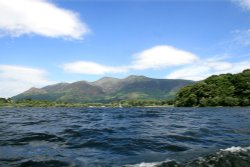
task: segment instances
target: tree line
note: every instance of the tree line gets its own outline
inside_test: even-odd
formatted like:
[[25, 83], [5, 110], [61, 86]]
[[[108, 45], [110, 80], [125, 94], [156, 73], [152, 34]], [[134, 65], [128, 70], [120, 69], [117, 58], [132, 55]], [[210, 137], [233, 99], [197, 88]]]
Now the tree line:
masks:
[[214, 75], [202, 81], [198, 82], [193, 85], [190, 85], [183, 88], [177, 93], [175, 101], [175, 106], [180, 107], [192, 107], [197, 106], [201, 107], [212, 106], [250, 106], [250, 69], [246, 69], [242, 73], [234, 74], [228, 74]]
[[72, 103], [60, 101], [55, 101], [39, 100], [29, 99], [13, 100], [9, 98], [8, 99], [2, 98], [0, 98], [0, 107], [145, 107], [150, 106], [154, 107], [159, 106], [169, 106], [174, 104], [174, 101], [170, 99], [171, 100], [127, 100], [117, 101], [113, 101], [109, 103]]

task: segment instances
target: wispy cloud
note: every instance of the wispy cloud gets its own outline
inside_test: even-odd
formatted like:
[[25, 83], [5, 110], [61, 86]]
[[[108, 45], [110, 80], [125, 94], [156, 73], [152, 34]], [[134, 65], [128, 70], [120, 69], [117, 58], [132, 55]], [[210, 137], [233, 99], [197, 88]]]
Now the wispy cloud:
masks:
[[46, 78], [46, 71], [39, 69], [27, 67], [20, 66], [6, 65], [0, 65], [0, 97], [10, 97], [18, 94], [34, 86], [39, 87], [54, 83]]
[[166, 76], [166, 78], [171, 79], [185, 79], [194, 80], [198, 81], [206, 78], [212, 75], [215, 75], [229, 73], [237, 73], [242, 71], [245, 69], [250, 68], [250, 60], [236, 62], [232, 63], [225, 60], [215, 59], [204, 59], [206, 60], [201, 60], [194, 63], [193, 64], [182, 67], [182, 68], [172, 72]]
[[[242, 47], [249, 46], [250, 44], [250, 29], [245, 29], [241, 30], [239, 29], [235, 29], [237, 30], [233, 30], [232, 33], [234, 35], [232, 39], [228, 42], [225, 43], [231, 47], [229, 48]], [[234, 3], [238, 5], [244, 10], [248, 12], [250, 11], [250, 0], [230, 0]]]
[[166, 45], [159, 45], [145, 50], [140, 52], [136, 54], [134, 54], [133, 59], [130, 64], [125, 65], [118, 67], [102, 65], [95, 62], [85, 61], [78, 61], [67, 63], [66, 63], [62, 66], [65, 72], [75, 73], [82, 74], [90, 74], [99, 75], [111, 73], [122, 73], [127, 72], [131, 70], [141, 70], [152, 69], [156, 70], [177, 66], [188, 64], [198, 60], [199, 58], [195, 55], [189, 52]]
[[231, 0], [236, 3], [244, 9], [246, 10], [250, 10], [250, 0]]
[[234, 45], [238, 45], [242, 47], [250, 46], [250, 29], [246, 29], [248, 30], [234, 30], [233, 33], [234, 37], [233, 38], [230, 42], [231, 43]]
[[81, 22], [79, 18], [77, 13], [64, 9], [60, 8], [46, 0], [0, 0], [0, 29], [1, 35], [8, 35], [16, 37], [26, 34], [36, 34], [48, 37], [58, 37], [74, 39], [82, 39], [85, 34], [90, 32], [85, 23]]

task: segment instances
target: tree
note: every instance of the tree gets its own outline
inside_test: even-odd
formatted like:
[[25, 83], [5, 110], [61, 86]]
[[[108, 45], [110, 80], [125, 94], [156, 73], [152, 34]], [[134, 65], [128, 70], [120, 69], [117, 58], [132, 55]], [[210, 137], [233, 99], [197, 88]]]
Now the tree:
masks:
[[178, 106], [235, 106], [239, 105], [250, 106], [250, 69], [242, 71], [244, 72], [237, 74], [228, 74], [214, 75], [210, 77], [191, 86], [187, 86], [183, 88], [177, 93], [175, 105]]
[[239, 99], [238, 98], [230, 97], [225, 97], [224, 101], [224, 105], [227, 106], [237, 106], [239, 103]]
[[4, 98], [0, 98], [0, 103], [7, 103], [8, 101], [8, 100]]

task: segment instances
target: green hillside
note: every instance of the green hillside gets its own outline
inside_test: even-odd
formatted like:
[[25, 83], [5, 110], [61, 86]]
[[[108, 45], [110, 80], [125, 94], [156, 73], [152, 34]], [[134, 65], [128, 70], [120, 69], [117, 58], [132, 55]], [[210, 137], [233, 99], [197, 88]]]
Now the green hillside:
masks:
[[246, 69], [242, 73], [234, 74], [228, 74], [214, 75], [208, 78], [193, 85], [187, 86], [182, 88], [177, 94], [175, 105], [178, 106], [250, 106], [250, 69]]
[[194, 83], [193, 81], [185, 80], [159, 79], [147, 78], [149, 77], [132, 75], [128, 77], [123, 79], [112, 78], [110, 77], [105, 77], [93, 82], [80, 81], [72, 83], [59, 83], [54, 85], [50, 85], [42, 88], [32, 88], [16, 96], [12, 97], [13, 100], [24, 99], [42, 100], [57, 101], [78, 103], [99, 102], [108, 102], [121, 100], [146, 99], [167, 99], [174, 98], [176, 93], [180, 88]]

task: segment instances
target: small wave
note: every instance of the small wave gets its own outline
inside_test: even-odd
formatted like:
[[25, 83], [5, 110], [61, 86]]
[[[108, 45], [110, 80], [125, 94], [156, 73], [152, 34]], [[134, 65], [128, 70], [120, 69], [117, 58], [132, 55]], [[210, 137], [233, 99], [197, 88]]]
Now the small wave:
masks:
[[81, 137], [82, 139], [82, 137], [89, 138], [105, 134], [106, 133], [112, 133], [115, 131], [111, 128], [95, 129], [79, 129], [81, 130], [77, 129], [73, 129], [69, 128], [71, 129], [66, 129], [59, 134], [69, 137], [73, 137], [73, 138], [77, 137]]
[[58, 166], [63, 167], [73, 167], [72, 165], [66, 162], [56, 160], [42, 161], [34, 161], [30, 160], [30, 161], [23, 162], [23, 163], [18, 166], [21, 167], [36, 167], [34, 166], [39, 167], [60, 167]]
[[41, 124], [45, 124], [49, 122], [48, 120], [40, 120], [38, 121], [32, 121], [21, 123], [20, 124], [24, 125], [22, 126], [36, 125]]
[[103, 142], [101, 142], [93, 140], [89, 140], [83, 143], [73, 144], [74, 143], [67, 144], [70, 146], [66, 147], [72, 149], [77, 148], [97, 148], [101, 149], [102, 148], [104, 149], [108, 147], [109, 145], [107, 143]]
[[189, 148], [184, 146], [176, 145], [166, 145], [168, 146], [164, 146], [163, 148], [168, 150], [171, 151], [176, 152], [180, 152], [188, 150]]
[[189, 141], [194, 142], [198, 142], [201, 141], [197, 138], [191, 137], [192, 136], [182, 135], [168, 135], [167, 137], [171, 139], [184, 142]]
[[2, 146], [11, 145], [26, 145], [30, 143], [35, 141], [39, 141], [42, 142], [40, 141], [53, 142], [64, 142], [66, 141], [62, 138], [56, 135], [44, 133], [25, 133], [27, 134], [23, 134], [23, 137], [15, 139], [9, 139], [8, 141], [4, 142], [3, 141], [0, 145]]
[[125, 165], [125, 167], [249, 167], [250, 165], [250, 147], [237, 147], [233, 146], [233, 147], [222, 149], [214, 154], [209, 155], [204, 157], [200, 157], [196, 159], [182, 163], [178, 163], [177, 161], [171, 160], [164, 161], [160, 162], [145, 163], [145, 162], [133, 165]]

